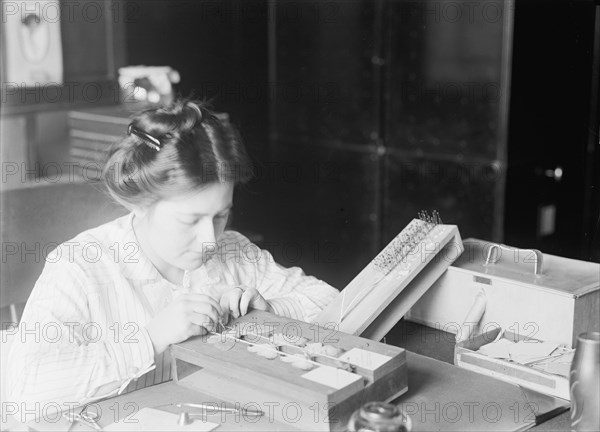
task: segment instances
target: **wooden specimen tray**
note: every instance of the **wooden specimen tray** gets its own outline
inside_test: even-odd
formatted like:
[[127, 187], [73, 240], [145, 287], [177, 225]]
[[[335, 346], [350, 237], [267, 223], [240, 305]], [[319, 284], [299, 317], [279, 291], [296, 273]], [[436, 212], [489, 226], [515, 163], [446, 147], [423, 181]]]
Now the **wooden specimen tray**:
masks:
[[[174, 380], [179, 384], [228, 402], [231, 406], [263, 411], [271, 420], [290, 424], [302, 430], [329, 431], [344, 430], [351, 413], [366, 402], [374, 400], [391, 401], [407, 391], [406, 353], [403, 349], [299, 321], [260, 311], [254, 311], [232, 322], [232, 327], [247, 334], [240, 340], [222, 336], [223, 343], [214, 343], [214, 337], [200, 336], [171, 346], [172, 363]], [[305, 347], [289, 345], [269, 345], [268, 341], [281, 340], [296, 342], [300, 336], [310, 345], [318, 342], [342, 351], [334, 356], [320, 355], [309, 356], [314, 363], [311, 370], [300, 369], [289, 362], [292, 354], [304, 358]], [[277, 358], [269, 359], [250, 351], [248, 347], [255, 347], [261, 344], [277, 353]]]

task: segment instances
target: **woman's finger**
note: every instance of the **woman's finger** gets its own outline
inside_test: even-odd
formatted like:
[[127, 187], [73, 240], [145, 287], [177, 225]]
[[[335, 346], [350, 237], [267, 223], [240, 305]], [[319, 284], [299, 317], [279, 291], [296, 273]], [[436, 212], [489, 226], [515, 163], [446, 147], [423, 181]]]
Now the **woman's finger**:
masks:
[[252, 288], [245, 290], [244, 292], [239, 303], [240, 305], [240, 311], [241, 315], [246, 315], [250, 306], [252, 306], [254, 301], [258, 294], [258, 291]]
[[198, 326], [202, 327], [209, 331], [216, 331], [216, 325], [219, 320], [215, 321], [214, 318], [209, 315], [193, 312], [189, 318], [191, 323]]
[[183, 300], [196, 304], [201, 303], [209, 303], [217, 310], [221, 313], [221, 307], [217, 301], [212, 297], [208, 295], [195, 293], [190, 293], [192, 294], [187, 294], [183, 296]]
[[209, 330], [204, 325], [200, 325], [193, 323], [191, 326], [190, 336], [188, 337], [195, 336], [200, 336], [206, 334]]
[[220, 306], [217, 305], [219, 309], [215, 308], [212, 304], [208, 303], [193, 303], [192, 306], [192, 310], [189, 316], [191, 316], [194, 314], [201, 314], [205, 315], [215, 322], [219, 322], [222, 315]]
[[243, 296], [244, 292], [241, 288], [237, 287], [229, 291], [229, 303], [228, 307], [231, 312], [235, 318], [239, 318], [241, 310], [240, 307], [240, 300]]
[[223, 324], [227, 324], [228, 323], [230, 318], [229, 301], [229, 295], [230, 294], [226, 293], [221, 296], [219, 303], [222, 311], [222, 315], [221, 315]]

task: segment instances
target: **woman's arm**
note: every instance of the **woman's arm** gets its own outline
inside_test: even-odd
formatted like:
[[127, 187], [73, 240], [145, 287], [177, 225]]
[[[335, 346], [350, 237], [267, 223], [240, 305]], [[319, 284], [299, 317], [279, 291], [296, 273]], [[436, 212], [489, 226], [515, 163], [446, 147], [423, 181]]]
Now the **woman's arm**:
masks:
[[307, 276], [299, 267], [286, 268], [276, 263], [272, 255], [267, 251], [259, 248], [242, 235], [234, 231], [226, 231], [221, 239], [222, 247], [220, 253], [225, 254], [228, 269], [241, 284], [256, 288], [271, 305], [276, 314], [308, 322], [313, 322], [321, 311], [338, 295], [338, 291], [323, 281], [311, 276]]
[[[66, 410], [71, 405], [84, 403], [119, 393], [133, 380], [154, 368], [154, 350], [147, 331], [136, 323], [116, 323], [120, 328], [106, 328], [106, 323], [92, 316], [88, 304], [90, 297], [99, 294], [85, 291], [90, 285], [84, 272], [77, 263], [60, 261], [55, 263], [47, 262], [26, 305], [8, 360], [6, 396], [9, 403], [28, 406], [39, 403], [43, 413], [44, 407], [59, 406]], [[125, 332], [123, 326], [128, 326]]]

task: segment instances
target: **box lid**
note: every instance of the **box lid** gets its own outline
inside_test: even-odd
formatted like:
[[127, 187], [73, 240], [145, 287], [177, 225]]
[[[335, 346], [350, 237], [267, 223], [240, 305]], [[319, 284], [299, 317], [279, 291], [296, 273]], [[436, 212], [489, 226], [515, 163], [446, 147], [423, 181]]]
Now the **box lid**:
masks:
[[[572, 297], [578, 297], [600, 288], [600, 264], [596, 263], [572, 259], [546, 254], [542, 254], [541, 266], [536, 275], [534, 271], [536, 260], [536, 255], [532, 250], [520, 249], [472, 238], [463, 241], [464, 251], [460, 257], [452, 264], [453, 268], [468, 271], [484, 276], [504, 279], [531, 287], [553, 291], [560, 295]], [[486, 263], [490, 248], [494, 249], [489, 263]]]

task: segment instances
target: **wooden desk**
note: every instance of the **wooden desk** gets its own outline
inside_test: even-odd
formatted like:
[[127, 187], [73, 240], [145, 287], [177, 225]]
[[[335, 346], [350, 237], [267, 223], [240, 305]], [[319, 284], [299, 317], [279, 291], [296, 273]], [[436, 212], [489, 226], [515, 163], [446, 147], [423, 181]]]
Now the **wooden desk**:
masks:
[[533, 432], [544, 432], [567, 431], [571, 431], [571, 414], [570, 409], [557, 416], [530, 429]]
[[[414, 431], [496, 431], [525, 430], [569, 409], [569, 402], [523, 391], [519, 387], [468, 371], [440, 361], [409, 352], [408, 357], [409, 391], [395, 402], [410, 414], [414, 425]], [[167, 404], [181, 402], [217, 402], [172, 382], [168, 382], [97, 403], [102, 413], [100, 424], [105, 426], [115, 421], [135, 420], [135, 413], [145, 407], [161, 407], [164, 411], [178, 412], [177, 408]], [[257, 420], [228, 414], [218, 414], [210, 417], [209, 421], [223, 424], [216, 430], [223, 431], [250, 430], [255, 431], [293, 430], [293, 425], [273, 422], [266, 416]], [[72, 430], [90, 430], [85, 427], [76, 425]]]

